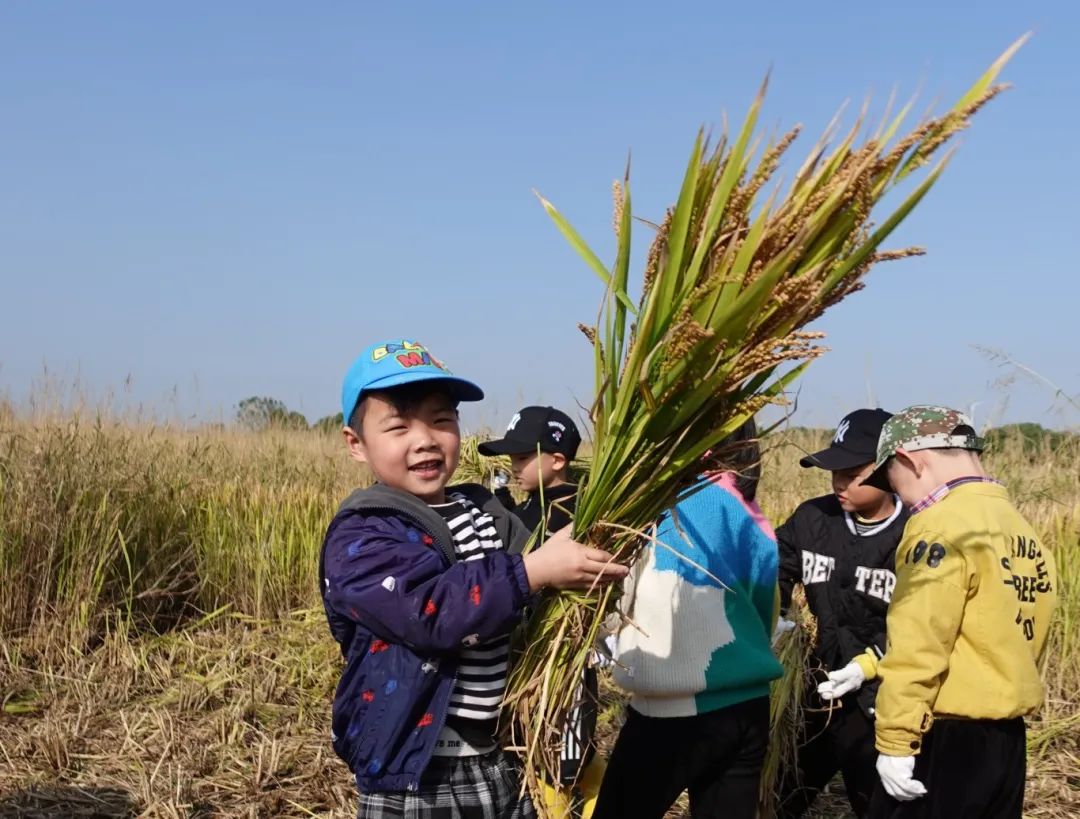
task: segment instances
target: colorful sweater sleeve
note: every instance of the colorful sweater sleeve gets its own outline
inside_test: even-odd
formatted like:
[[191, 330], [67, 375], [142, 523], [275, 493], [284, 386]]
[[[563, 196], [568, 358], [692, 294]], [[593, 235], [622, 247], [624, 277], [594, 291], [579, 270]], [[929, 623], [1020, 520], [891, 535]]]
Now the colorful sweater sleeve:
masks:
[[752, 589], [751, 594], [754, 607], [761, 619], [762, 624], [767, 634], [772, 635], [779, 612], [779, 589], [777, 580], [775, 543], [756, 532], [759, 544], [755, 550], [755, 560], [752, 576]]
[[740, 573], [747, 585], [752, 604], [767, 635], [772, 635], [777, 618], [778, 572], [779, 556], [776, 535], [757, 503], [745, 500], [731, 479], [726, 476], [719, 486], [728, 494], [724, 504], [725, 516], [723, 528], [731, 533], [727, 539], [726, 549], [731, 550], [729, 557], [733, 566], [741, 566]]

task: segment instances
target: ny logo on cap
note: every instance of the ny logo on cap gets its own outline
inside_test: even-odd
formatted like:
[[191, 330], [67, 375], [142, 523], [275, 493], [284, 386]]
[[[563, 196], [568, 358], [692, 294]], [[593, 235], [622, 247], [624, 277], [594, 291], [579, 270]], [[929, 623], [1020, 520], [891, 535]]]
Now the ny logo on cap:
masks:
[[521, 419], [521, 415], [520, 412], [516, 412], [513, 416], [507, 428], [508, 432], [515, 429], [516, 426]]
[[843, 443], [846, 434], [850, 427], [850, 421], [846, 419], [839, 424], [832, 443]]

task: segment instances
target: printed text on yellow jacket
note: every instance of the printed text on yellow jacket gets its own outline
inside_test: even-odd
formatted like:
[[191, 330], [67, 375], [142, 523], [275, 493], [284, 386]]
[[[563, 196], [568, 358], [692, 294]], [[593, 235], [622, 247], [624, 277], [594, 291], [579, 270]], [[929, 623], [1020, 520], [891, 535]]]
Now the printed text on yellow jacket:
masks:
[[896, 756], [917, 753], [934, 718], [1006, 719], [1034, 712], [1042, 702], [1043, 688], [1036, 662], [1044, 644], [1055, 599], [1057, 579], [1052, 555], [1039, 541], [1033, 529], [1014, 508], [1004, 487], [993, 483], [969, 483], [955, 487], [943, 499], [910, 518], [896, 556], [897, 584], [887, 618], [888, 648], [876, 671], [883, 678], [876, 700], [876, 746], [880, 752]]

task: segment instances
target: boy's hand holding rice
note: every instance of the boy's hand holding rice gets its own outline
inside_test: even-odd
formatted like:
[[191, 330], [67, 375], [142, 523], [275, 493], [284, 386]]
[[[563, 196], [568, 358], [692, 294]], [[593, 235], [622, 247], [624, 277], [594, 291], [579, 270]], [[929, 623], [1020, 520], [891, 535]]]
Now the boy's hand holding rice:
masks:
[[629, 571], [627, 567], [614, 561], [610, 553], [584, 545], [572, 539], [572, 526], [567, 526], [557, 532], [539, 547], [525, 556], [524, 561], [529, 580], [530, 588], [534, 593], [546, 587], [586, 590], [624, 578]]

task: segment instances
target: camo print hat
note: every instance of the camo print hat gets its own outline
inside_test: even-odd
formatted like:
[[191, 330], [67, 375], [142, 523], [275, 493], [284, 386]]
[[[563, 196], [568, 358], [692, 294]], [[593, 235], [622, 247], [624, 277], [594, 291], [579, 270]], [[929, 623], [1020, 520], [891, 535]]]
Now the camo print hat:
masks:
[[878, 440], [874, 472], [862, 483], [887, 491], [891, 489], [887, 476], [888, 464], [898, 447], [910, 451], [959, 448], [980, 452], [984, 449], [984, 442], [975, 432], [971, 418], [959, 411], [941, 406], [915, 405], [900, 411], [885, 422]]

